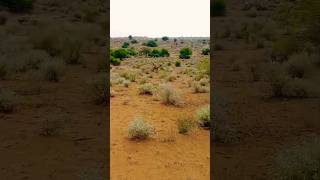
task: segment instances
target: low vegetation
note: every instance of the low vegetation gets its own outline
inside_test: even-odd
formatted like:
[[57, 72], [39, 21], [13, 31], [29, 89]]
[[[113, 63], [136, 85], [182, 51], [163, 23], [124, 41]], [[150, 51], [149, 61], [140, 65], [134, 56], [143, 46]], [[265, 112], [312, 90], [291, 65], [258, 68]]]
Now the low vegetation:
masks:
[[140, 118], [136, 118], [131, 122], [130, 123], [128, 127], [128, 135], [130, 139], [146, 139], [153, 135], [154, 134], [154, 130], [153, 126], [146, 122], [145, 121], [143, 118], [139, 117]]
[[182, 59], [189, 59], [190, 58], [192, 54], [192, 50], [189, 48], [184, 48], [180, 50], [180, 56], [178, 56]]

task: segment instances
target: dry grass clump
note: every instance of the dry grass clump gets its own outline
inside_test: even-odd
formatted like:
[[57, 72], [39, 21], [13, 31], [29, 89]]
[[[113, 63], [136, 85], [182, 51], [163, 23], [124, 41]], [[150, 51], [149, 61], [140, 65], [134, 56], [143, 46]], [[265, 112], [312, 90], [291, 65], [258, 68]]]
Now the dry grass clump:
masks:
[[309, 142], [298, 146], [291, 147], [278, 154], [277, 159], [277, 173], [278, 179], [287, 180], [291, 180], [295, 179], [300, 180], [300, 179], [311, 180], [316, 180], [320, 179], [320, 140], [314, 140], [313, 142]]
[[52, 60], [44, 62], [40, 68], [42, 75], [43, 79], [52, 82], [59, 82], [64, 72], [65, 67], [63, 63], [61, 61], [54, 59], [56, 60]]
[[132, 81], [130, 82], [135, 82], [137, 78], [138, 74], [137, 71], [133, 70], [127, 70], [122, 72], [121, 71], [120, 76], [126, 79]]
[[0, 113], [9, 113], [13, 111], [15, 107], [16, 103], [16, 99], [14, 93], [10, 91], [8, 91], [0, 90]]
[[196, 127], [196, 123], [193, 119], [189, 118], [180, 118], [182, 119], [178, 119], [177, 123], [178, 131], [181, 134], [186, 134], [195, 127]]
[[151, 83], [144, 83], [146, 84], [142, 84], [139, 88], [139, 94], [152, 95], [153, 95], [156, 89], [154, 85]]
[[130, 122], [129, 126], [128, 127], [128, 135], [130, 139], [146, 139], [153, 135], [155, 132], [153, 126], [146, 122], [145, 122], [143, 118], [139, 117], [137, 118], [135, 118], [134, 121]]
[[181, 93], [175, 89], [172, 85], [168, 84], [163, 84], [161, 85], [160, 86], [159, 93], [161, 101], [165, 104], [168, 105], [181, 106], [183, 103], [181, 95]]
[[202, 128], [203, 127], [210, 128], [211, 124], [210, 113], [210, 105], [207, 105], [201, 108], [196, 111], [196, 118]]
[[[109, 87], [107, 78], [105, 74], [100, 74], [93, 78], [93, 80], [89, 82], [90, 93], [92, 98], [96, 105], [97, 104], [106, 104], [109, 97], [108, 87]], [[114, 95], [111, 90], [110, 93], [111, 96]]]
[[166, 77], [166, 81], [171, 82], [175, 81], [177, 78], [177, 76], [175, 74], [171, 74]]
[[[267, 70], [267, 75], [271, 88], [272, 95], [273, 97], [296, 98], [305, 98], [310, 96], [316, 93], [317, 87], [316, 88], [315, 83], [310, 80], [296, 77], [297, 75], [301, 76], [305, 76], [300, 73], [294, 73], [295, 75], [294, 79], [291, 74], [284, 68], [287, 68], [278, 64], [276, 64], [271, 66], [271, 70]], [[299, 71], [294, 71], [297, 72]]]
[[110, 80], [110, 84], [111, 86], [116, 85], [122, 84], [127, 80], [125, 78], [121, 77], [117, 74], [115, 74], [111, 73]]
[[309, 69], [310, 71], [311, 65], [310, 56], [305, 53], [300, 53], [302, 54], [295, 54], [289, 57], [289, 59], [285, 64], [286, 70], [291, 77], [294, 78], [303, 78], [308, 71]]
[[192, 89], [193, 93], [206, 93], [210, 92], [210, 87], [205, 84], [202, 82], [201, 82], [195, 81], [197, 82], [193, 82], [191, 86], [192, 86]]

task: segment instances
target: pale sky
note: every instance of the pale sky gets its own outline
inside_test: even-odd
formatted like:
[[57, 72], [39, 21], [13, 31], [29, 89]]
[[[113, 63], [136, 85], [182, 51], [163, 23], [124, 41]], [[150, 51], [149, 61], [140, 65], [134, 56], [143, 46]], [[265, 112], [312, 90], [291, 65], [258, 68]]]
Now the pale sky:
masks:
[[110, 33], [111, 37], [128, 37], [129, 35], [136, 36], [161, 37], [165, 36], [174, 37], [210, 37], [210, 0], [110, 0]]

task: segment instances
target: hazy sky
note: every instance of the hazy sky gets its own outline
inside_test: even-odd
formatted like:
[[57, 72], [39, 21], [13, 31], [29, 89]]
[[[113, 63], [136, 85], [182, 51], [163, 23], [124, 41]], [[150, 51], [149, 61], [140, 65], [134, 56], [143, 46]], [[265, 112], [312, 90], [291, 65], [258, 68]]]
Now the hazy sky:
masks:
[[203, 36], [210, 37], [210, 0], [111, 0], [110, 7], [111, 22], [110, 23], [111, 37], [127, 37], [127, 35], [156, 37], [169, 36], [173, 37], [188, 36]]

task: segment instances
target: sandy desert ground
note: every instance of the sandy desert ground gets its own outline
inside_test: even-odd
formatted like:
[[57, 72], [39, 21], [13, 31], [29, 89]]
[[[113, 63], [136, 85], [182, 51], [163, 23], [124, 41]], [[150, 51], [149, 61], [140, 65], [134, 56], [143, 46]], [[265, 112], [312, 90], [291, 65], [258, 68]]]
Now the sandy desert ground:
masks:
[[[112, 66], [111, 71], [111, 89], [112, 93], [110, 110], [111, 116], [110, 122], [111, 132], [111, 179], [210, 179], [210, 148], [209, 131], [199, 127], [195, 127], [186, 134], [179, 134], [177, 124], [178, 119], [185, 118], [194, 119], [195, 114], [198, 109], [210, 103], [210, 96], [208, 91], [201, 93], [194, 93], [190, 85], [193, 81], [192, 73], [188, 75], [184, 72], [191, 71], [198, 71], [196, 68], [199, 61], [204, 58], [208, 58], [208, 56], [201, 55], [201, 49], [209, 47], [209, 38], [198, 39], [178, 38], [176, 47], [172, 37], [168, 41], [164, 41], [159, 38], [156, 42], [160, 45], [155, 49], [164, 48], [170, 51], [170, 57], [160, 57], [156, 58], [140, 56], [132, 57], [123, 60], [120, 66]], [[183, 105], [177, 107], [173, 105], [166, 105], [156, 96], [156, 92], [152, 95], [141, 94], [140, 88], [147, 83], [151, 83], [155, 87], [161, 88], [161, 84], [171, 84], [175, 89], [181, 93]], [[133, 140], [128, 137], [128, 125], [136, 117], [142, 117], [155, 128], [155, 133], [152, 137], [142, 140]], [[179, 50], [184, 47], [189, 47], [193, 49], [193, 56], [189, 59], [179, 59]], [[111, 38], [111, 49], [120, 49], [123, 43], [130, 40], [127, 38]], [[122, 77], [126, 77], [123, 72], [134, 72], [137, 78], [132, 82], [118, 82]], [[140, 43], [129, 45], [137, 50], [145, 48], [141, 44], [152, 38], [133, 37]], [[180, 67], [175, 66], [176, 61], [182, 62]], [[162, 64], [159, 69], [154, 69], [158, 64]], [[205, 43], [201, 43], [204, 39]]]

